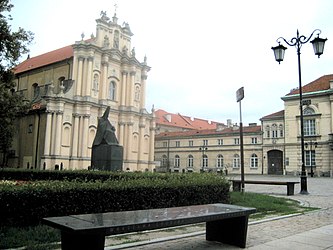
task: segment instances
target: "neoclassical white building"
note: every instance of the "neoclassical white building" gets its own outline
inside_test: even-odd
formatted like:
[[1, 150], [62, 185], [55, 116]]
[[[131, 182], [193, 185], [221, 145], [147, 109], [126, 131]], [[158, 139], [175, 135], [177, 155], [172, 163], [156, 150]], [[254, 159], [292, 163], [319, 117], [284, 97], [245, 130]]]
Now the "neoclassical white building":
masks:
[[60, 168], [65, 169], [87, 169], [90, 165], [92, 143], [96, 133], [98, 117], [102, 116], [107, 106], [111, 106], [109, 120], [116, 129], [116, 133], [119, 143], [124, 149], [123, 170], [137, 171], [153, 170], [155, 166], [154, 159], [154, 145], [155, 129], [154, 110], [150, 113], [146, 111], [145, 103], [147, 83], [147, 76], [150, 69], [145, 56], [141, 62], [136, 58], [135, 49], [131, 44], [131, 38], [133, 34], [128, 23], [118, 25], [118, 19], [115, 14], [111, 20], [104, 11], [96, 21], [96, 35], [86, 40], [82, 34], [82, 40], [68, 46], [35, 57], [29, 58], [17, 66], [15, 70], [17, 87], [18, 91], [33, 103], [31, 111], [25, 116], [19, 119], [17, 125], [17, 132], [11, 151], [9, 164], [13, 167], [48, 169]]
[[[322, 76], [302, 87], [303, 95], [303, 103], [302, 107], [304, 124], [304, 140], [305, 144], [304, 151], [306, 172], [311, 173], [311, 167], [315, 175], [333, 176], [333, 84], [333, 74]], [[284, 105], [285, 109], [261, 118], [263, 134], [263, 157], [268, 159], [264, 161], [264, 171], [270, 174], [296, 174], [300, 172], [301, 168], [301, 140], [300, 121], [299, 90], [295, 89], [283, 97]]]

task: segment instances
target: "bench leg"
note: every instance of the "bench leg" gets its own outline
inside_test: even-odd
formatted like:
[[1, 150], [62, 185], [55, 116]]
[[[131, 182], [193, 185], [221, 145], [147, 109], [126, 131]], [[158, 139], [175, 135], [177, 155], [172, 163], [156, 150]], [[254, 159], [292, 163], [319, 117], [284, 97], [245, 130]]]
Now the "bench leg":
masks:
[[71, 233], [61, 231], [61, 249], [64, 250], [93, 250], [91, 249], [98, 250], [104, 250], [105, 238], [106, 237], [102, 234], [85, 234]]
[[246, 243], [248, 223], [248, 216], [239, 217], [231, 218], [215, 221], [206, 222], [206, 240], [211, 241], [217, 241], [223, 243], [237, 246], [242, 248], [246, 248]]
[[293, 195], [294, 195], [294, 184], [292, 183], [288, 183], [287, 186], [287, 194], [288, 196]]
[[232, 183], [233, 187], [233, 191], [238, 192], [242, 191], [241, 190], [241, 182], [235, 182], [233, 181]]

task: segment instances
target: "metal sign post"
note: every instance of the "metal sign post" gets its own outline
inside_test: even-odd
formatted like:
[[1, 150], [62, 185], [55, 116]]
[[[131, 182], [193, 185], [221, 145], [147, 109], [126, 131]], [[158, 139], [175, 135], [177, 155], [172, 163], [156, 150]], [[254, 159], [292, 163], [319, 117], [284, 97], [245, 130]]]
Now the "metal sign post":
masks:
[[244, 87], [241, 87], [241, 88], [237, 90], [236, 95], [237, 102], [239, 102], [240, 118], [240, 149], [241, 157], [240, 155], [241, 165], [241, 192], [243, 193], [245, 189], [244, 180], [244, 157], [243, 138], [243, 131], [242, 116], [241, 105], [241, 101], [244, 97]]

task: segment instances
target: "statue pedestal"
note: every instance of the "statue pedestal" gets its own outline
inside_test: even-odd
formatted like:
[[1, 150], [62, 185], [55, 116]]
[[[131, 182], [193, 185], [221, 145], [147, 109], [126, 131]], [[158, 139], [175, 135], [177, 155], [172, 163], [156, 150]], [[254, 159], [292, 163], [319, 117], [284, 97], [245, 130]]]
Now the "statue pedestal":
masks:
[[123, 147], [119, 145], [100, 144], [92, 147], [92, 151], [91, 164], [92, 169], [107, 171], [122, 171], [123, 159]]

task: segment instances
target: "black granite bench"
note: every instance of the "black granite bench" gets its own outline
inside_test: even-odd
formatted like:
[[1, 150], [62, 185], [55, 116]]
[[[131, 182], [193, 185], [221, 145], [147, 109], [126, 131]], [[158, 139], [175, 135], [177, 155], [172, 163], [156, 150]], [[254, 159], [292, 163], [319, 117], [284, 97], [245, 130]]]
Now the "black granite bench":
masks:
[[[245, 180], [244, 183], [247, 184], [254, 184], [273, 185], [286, 185], [287, 187], [287, 195], [294, 195], [294, 185], [299, 183], [300, 182], [288, 181], [269, 181], [251, 180]], [[240, 191], [241, 189], [241, 180], [230, 180], [232, 181], [233, 191]]]
[[95, 250], [104, 249], [105, 240], [105, 236], [156, 229], [206, 222], [206, 240], [211, 241], [216, 241], [245, 248], [246, 242], [248, 223], [248, 216], [257, 210], [254, 208], [248, 208], [224, 204], [209, 204], [205, 205], [199, 205], [167, 208], [117, 212], [113, 212], [94, 214], [73, 215], [60, 217], [52, 217], [44, 218], [43, 222], [48, 225], [61, 230], [61, 244], [63, 250], [87, 249], [91, 249]]

